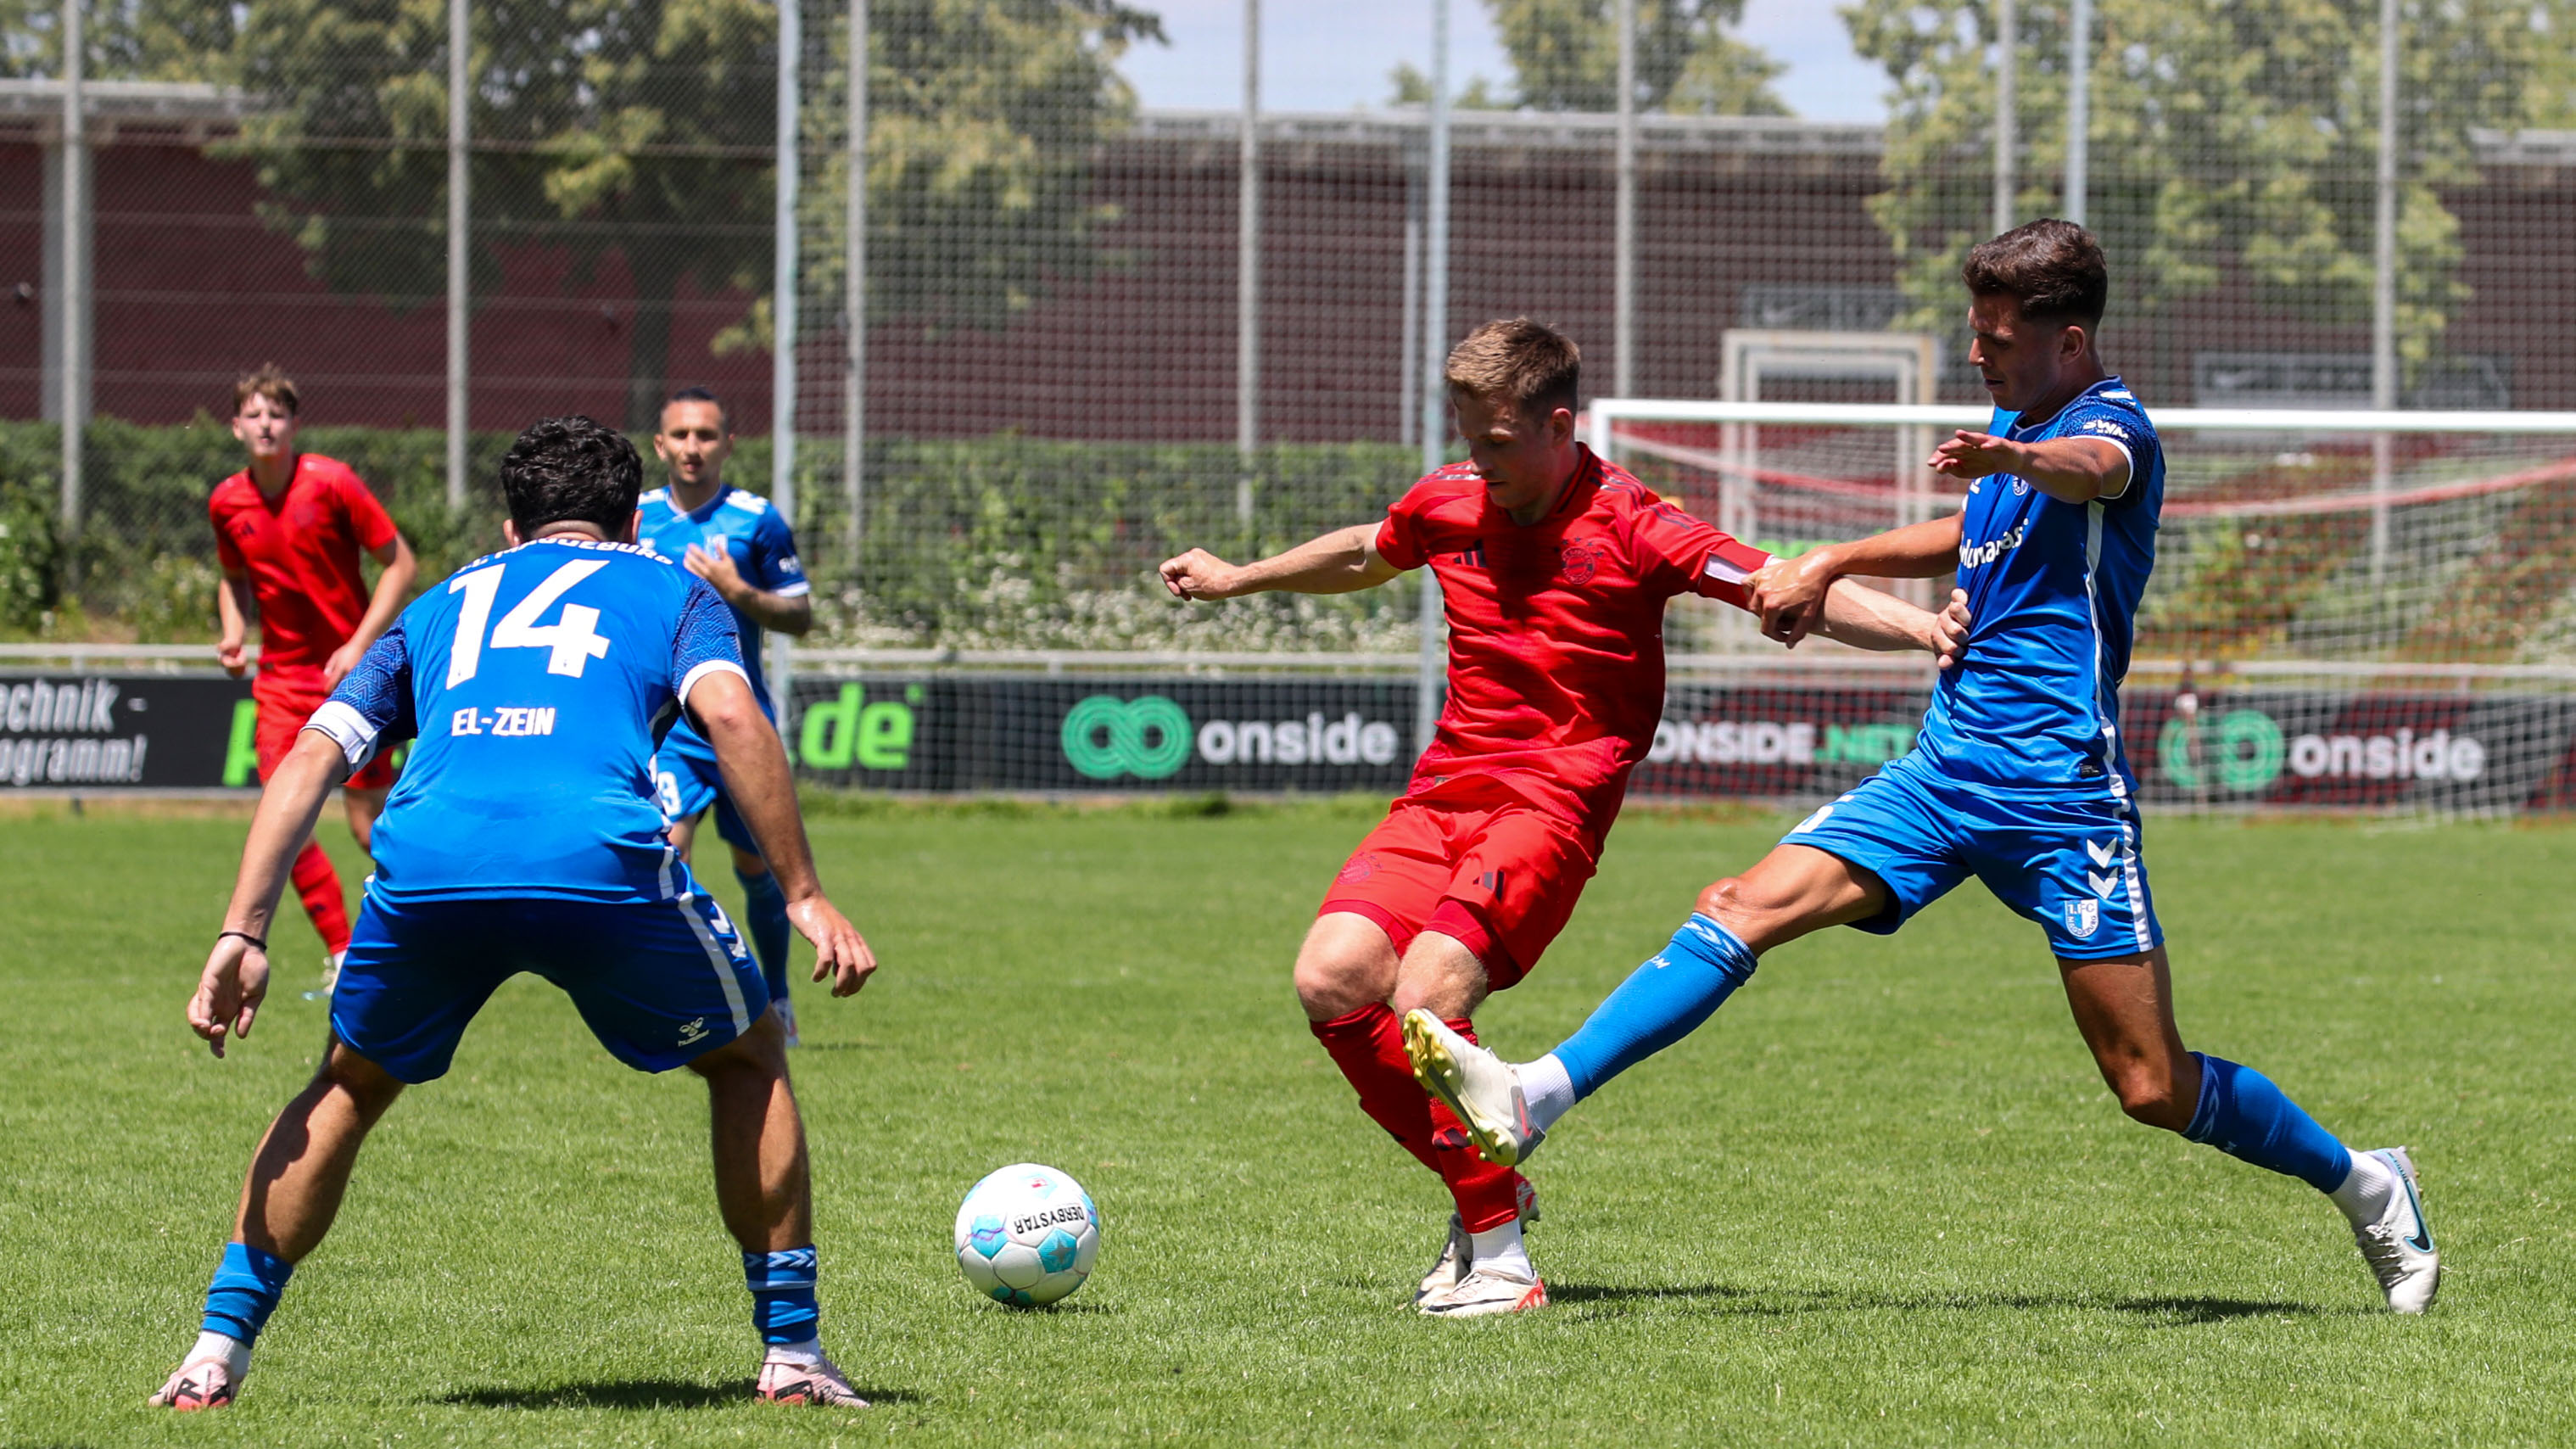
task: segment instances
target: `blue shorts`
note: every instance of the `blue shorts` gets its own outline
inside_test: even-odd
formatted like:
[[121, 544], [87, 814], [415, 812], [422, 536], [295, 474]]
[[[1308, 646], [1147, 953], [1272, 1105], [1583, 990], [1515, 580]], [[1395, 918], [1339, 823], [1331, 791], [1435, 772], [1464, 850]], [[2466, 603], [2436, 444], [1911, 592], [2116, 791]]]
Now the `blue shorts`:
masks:
[[364, 899], [332, 999], [330, 1020], [340, 1040], [402, 1081], [417, 1084], [445, 1075], [465, 1028], [501, 983], [522, 971], [539, 974], [566, 992], [599, 1041], [622, 1062], [643, 1071], [668, 1071], [735, 1039], [766, 1011], [770, 1000], [760, 972], [717, 903], [694, 891], [675, 901], [615, 904], [539, 898], [450, 900], [396, 904], [369, 891]]
[[723, 793], [720, 771], [711, 746], [693, 730], [675, 726], [659, 746], [652, 765], [657, 796], [667, 818], [674, 822], [697, 819], [713, 803], [717, 832], [728, 844], [756, 855], [760, 852], [750, 831]]
[[2113, 795], [2000, 797], [1947, 778], [1909, 754], [1805, 819], [1781, 841], [1828, 852], [1874, 874], [1891, 893], [1888, 909], [1854, 926], [1877, 934], [1893, 934], [1908, 919], [1974, 874], [2006, 906], [2043, 926], [2056, 957], [2083, 960], [2143, 954], [2162, 943], [2141, 858], [2142, 824], [2132, 801]]

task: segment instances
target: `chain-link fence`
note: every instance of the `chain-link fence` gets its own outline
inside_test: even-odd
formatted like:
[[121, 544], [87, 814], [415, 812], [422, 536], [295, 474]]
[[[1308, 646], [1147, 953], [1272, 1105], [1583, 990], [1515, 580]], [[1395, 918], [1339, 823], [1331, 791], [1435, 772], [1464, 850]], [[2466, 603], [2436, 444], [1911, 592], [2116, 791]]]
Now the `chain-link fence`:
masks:
[[[1417, 471], [1425, 345], [1493, 314], [1559, 322], [1590, 350], [1593, 394], [1818, 401], [1972, 401], [1954, 272], [1963, 247], [2001, 222], [2077, 211], [2103, 234], [2116, 274], [2106, 352], [2151, 406], [2576, 408], [2576, 131], [2566, 4], [1868, 0], [1849, 11], [1857, 47], [1891, 74], [1889, 125], [1818, 124], [1782, 115], [1718, 5], [1638, 0], [1633, 121], [1617, 114], [1618, 0], [1506, 5], [1507, 109], [1452, 112], [1448, 190], [1430, 194], [1430, 111], [1419, 103], [1333, 114], [1242, 114], [1140, 108], [1120, 75], [1130, 48], [1163, 43], [1150, 13], [1106, 0], [636, 3], [148, 3], [90, 15], [79, 127], [66, 120], [59, 6], [0, 4], [0, 253], [18, 260], [0, 367], [0, 624], [18, 635], [201, 638], [213, 624], [205, 491], [240, 461], [220, 422], [236, 372], [275, 359], [303, 383], [309, 446], [355, 462], [424, 550], [430, 579], [492, 538], [492, 455], [530, 417], [575, 409], [641, 428], [672, 387], [713, 387], [743, 436], [734, 482], [791, 490], [829, 645], [891, 649], [1403, 654], [1416, 614], [1404, 593], [1183, 609], [1159, 597], [1150, 565], [1188, 543], [1248, 554], [1376, 513]], [[792, 39], [794, 283], [778, 289], [780, 42]], [[2539, 617], [2562, 609], [2559, 529], [2514, 556]], [[451, 506], [449, 326], [462, 308], [462, 507]], [[465, 179], [464, 293], [449, 288], [451, 177]], [[451, 20], [467, 29], [461, 132], [451, 130]], [[2553, 481], [2518, 494], [2521, 517], [2566, 509]], [[77, 488], [66, 489], [58, 420], [80, 424]], [[1438, 207], [1452, 237], [1442, 269], [1425, 252]]]

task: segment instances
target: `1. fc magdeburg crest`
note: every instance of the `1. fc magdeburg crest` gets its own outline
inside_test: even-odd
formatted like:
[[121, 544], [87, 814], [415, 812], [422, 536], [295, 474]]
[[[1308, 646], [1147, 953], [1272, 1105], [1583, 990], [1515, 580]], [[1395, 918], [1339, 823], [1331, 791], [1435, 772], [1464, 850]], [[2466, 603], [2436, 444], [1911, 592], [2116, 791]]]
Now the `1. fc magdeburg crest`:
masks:
[[2068, 931], [2079, 939], [2088, 939], [2095, 933], [2100, 921], [2100, 904], [2097, 899], [2087, 898], [2065, 900], [2062, 907], [2064, 920]]

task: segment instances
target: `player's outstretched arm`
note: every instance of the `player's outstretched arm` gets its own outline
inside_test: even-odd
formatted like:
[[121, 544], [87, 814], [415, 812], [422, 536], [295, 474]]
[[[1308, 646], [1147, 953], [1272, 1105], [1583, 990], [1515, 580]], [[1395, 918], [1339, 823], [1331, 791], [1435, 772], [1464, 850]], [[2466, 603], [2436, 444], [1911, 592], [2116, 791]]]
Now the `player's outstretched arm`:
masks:
[[1839, 578], [1850, 576], [1885, 578], [1939, 577], [1956, 569], [1963, 521], [1956, 515], [1892, 530], [1848, 543], [1827, 545], [1790, 558], [1777, 558], [1756, 573], [1750, 582], [1751, 608], [1763, 618], [1763, 633], [1792, 647], [1823, 620], [1826, 612], [1816, 607]]
[[266, 782], [250, 831], [222, 929], [202, 971], [200, 983], [186, 1011], [190, 1025], [221, 1058], [227, 1036], [246, 1038], [265, 993], [269, 972], [265, 943], [292, 861], [310, 837], [329, 793], [346, 778], [350, 766], [338, 743], [317, 731], [306, 730]]
[[1886, 593], [1845, 579], [1834, 581], [1825, 598], [1819, 631], [1838, 642], [1864, 649], [1885, 651], [1919, 649], [1936, 654], [1941, 668], [1948, 668], [1963, 646], [1970, 617], [1964, 592], [1955, 590], [1943, 612], [1933, 614]]
[[1970, 430], [1961, 430], [1936, 447], [1926, 466], [1945, 475], [1970, 480], [2004, 473], [2022, 478], [2054, 499], [2077, 504], [2116, 497], [2126, 489], [2132, 468], [2130, 454], [2119, 445], [2098, 437], [2073, 437], [2022, 442]]
[[1229, 564], [1203, 549], [1193, 549], [1161, 564], [1160, 575], [1174, 597], [1186, 600], [1216, 600], [1269, 591], [1321, 594], [1350, 593], [1384, 584], [1403, 572], [1376, 552], [1377, 525], [1365, 524], [1337, 530], [1277, 555], [1246, 565]]
[[822, 893], [795, 798], [792, 774], [780, 737], [753, 697], [747, 681], [736, 672], [707, 672], [692, 688], [684, 705], [715, 752], [728, 797], [750, 830], [787, 901], [788, 919], [816, 948], [815, 982], [831, 979], [833, 995], [846, 997], [861, 989], [878, 964], [862, 936]]

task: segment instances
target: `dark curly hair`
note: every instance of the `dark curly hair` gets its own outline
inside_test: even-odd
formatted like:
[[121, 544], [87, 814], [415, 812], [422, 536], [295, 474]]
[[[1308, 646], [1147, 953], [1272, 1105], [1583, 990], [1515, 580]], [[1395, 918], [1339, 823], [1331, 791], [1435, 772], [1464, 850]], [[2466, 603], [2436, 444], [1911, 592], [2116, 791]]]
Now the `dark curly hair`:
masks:
[[636, 450], [626, 437], [587, 416], [543, 418], [519, 434], [501, 463], [501, 479], [510, 517], [523, 539], [551, 523], [579, 520], [597, 525], [612, 538], [621, 536], [634, 516], [642, 484], [642, 466]]
[[1978, 243], [1968, 254], [1961, 275], [1972, 295], [2014, 297], [2024, 317], [2035, 323], [2079, 323], [2089, 329], [2098, 327], [2107, 304], [2109, 286], [2106, 256], [2095, 237], [2082, 226], [2063, 220], [2042, 218]]

